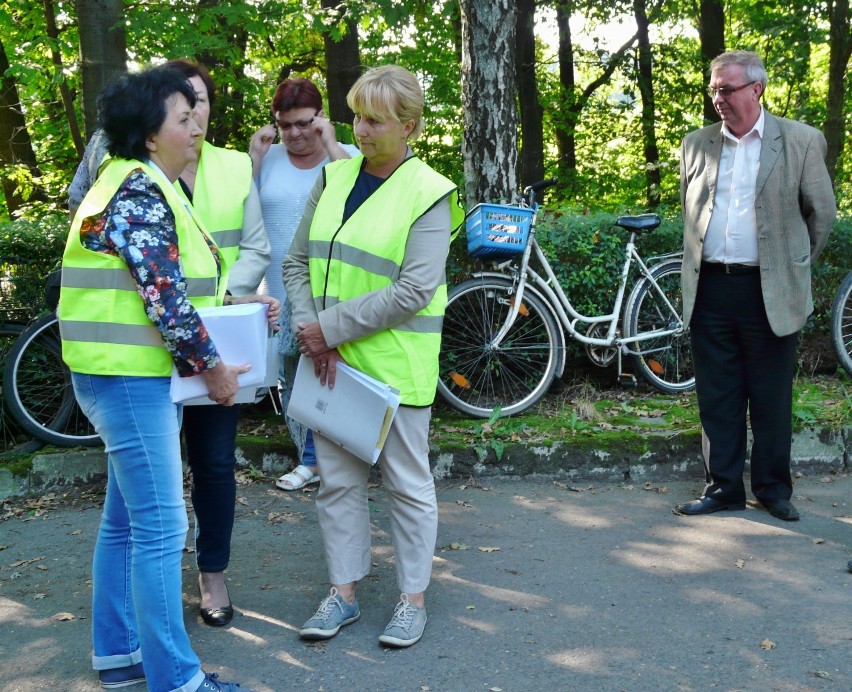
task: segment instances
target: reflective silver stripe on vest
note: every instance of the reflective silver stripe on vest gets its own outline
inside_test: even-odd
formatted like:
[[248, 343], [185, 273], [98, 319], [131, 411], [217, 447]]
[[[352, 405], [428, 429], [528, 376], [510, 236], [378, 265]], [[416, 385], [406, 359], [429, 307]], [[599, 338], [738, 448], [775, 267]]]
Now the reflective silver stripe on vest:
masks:
[[189, 297], [195, 296], [199, 297], [208, 296], [215, 296], [217, 293], [217, 280], [212, 278], [187, 278], [186, 283], [187, 287], [186, 292]]
[[[354, 266], [376, 275], [385, 277], [392, 281], [396, 281], [400, 273], [400, 266], [393, 261], [340, 242], [334, 242], [335, 251], [332, 259]], [[327, 261], [331, 244], [329, 241], [319, 241], [311, 240], [309, 244], [309, 253], [311, 258]]]
[[63, 287], [76, 288], [136, 291], [136, 285], [132, 276], [127, 269], [98, 269], [63, 266], [62, 270], [61, 281]]
[[135, 325], [81, 321], [60, 320], [60, 332], [63, 340], [72, 341], [155, 347], [163, 348], [162, 334], [152, 325]]
[[[62, 266], [62, 286], [72, 288], [122, 290], [136, 292], [137, 288], [134, 280], [128, 269], [98, 269]], [[189, 296], [216, 296], [217, 280], [210, 278], [188, 278], [186, 282], [186, 291]]]
[[[429, 333], [440, 333], [442, 328], [443, 316], [425, 315], [415, 315], [405, 321], [390, 328], [394, 330], [405, 331], [428, 334]], [[326, 309], [340, 302], [336, 296], [326, 296], [325, 303]], [[318, 313], [323, 310], [323, 301], [322, 297], [315, 297], [313, 302]]]
[[219, 248], [222, 248], [239, 246], [242, 234], [242, 229], [236, 229], [222, 230], [209, 233]]

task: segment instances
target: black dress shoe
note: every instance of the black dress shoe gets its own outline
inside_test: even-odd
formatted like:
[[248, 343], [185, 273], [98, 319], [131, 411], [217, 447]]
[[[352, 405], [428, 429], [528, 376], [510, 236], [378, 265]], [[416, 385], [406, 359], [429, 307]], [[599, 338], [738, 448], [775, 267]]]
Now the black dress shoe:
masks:
[[761, 503], [772, 516], [785, 521], [798, 521], [800, 517], [799, 513], [790, 501], [785, 499], [777, 500], [761, 500]]
[[233, 618], [234, 612], [233, 607], [229, 602], [228, 606], [212, 608], [199, 608], [200, 615], [205, 624], [216, 627], [224, 626], [230, 623]]
[[708, 514], [725, 510], [741, 510], [745, 509], [745, 502], [726, 502], [705, 496], [689, 502], [677, 505], [672, 510], [674, 514], [690, 516]]
[[208, 608], [200, 608], [199, 611], [204, 623], [210, 626], [219, 627], [229, 624], [233, 618], [234, 612], [230, 599], [230, 595], [226, 584], [226, 591], [228, 594], [228, 605], [220, 607]]

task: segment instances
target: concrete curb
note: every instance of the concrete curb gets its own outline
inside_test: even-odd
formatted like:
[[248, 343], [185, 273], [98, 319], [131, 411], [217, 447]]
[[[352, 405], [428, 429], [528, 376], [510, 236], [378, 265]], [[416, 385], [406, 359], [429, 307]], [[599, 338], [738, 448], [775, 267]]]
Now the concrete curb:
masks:
[[[463, 446], [439, 448], [433, 445], [430, 455], [434, 475], [437, 479], [499, 476], [506, 477], [543, 476], [569, 481], [620, 482], [663, 482], [677, 480], [704, 480], [699, 434], [693, 433], [647, 434], [627, 433], [622, 437], [603, 443], [593, 437], [580, 435], [548, 445], [507, 444], [499, 457], [495, 448]], [[27, 476], [14, 476], [8, 469], [0, 468], [0, 501], [9, 497], [36, 495], [74, 485], [100, 481], [106, 476], [106, 456], [102, 449], [74, 449], [65, 451], [40, 453], [33, 456], [32, 468]], [[842, 430], [808, 429], [794, 435], [792, 449], [792, 470], [807, 475], [840, 473], [852, 471], [852, 426]], [[281, 474], [293, 466], [293, 456], [274, 449], [271, 443], [240, 446], [237, 450], [238, 469], [253, 467], [270, 476]]]

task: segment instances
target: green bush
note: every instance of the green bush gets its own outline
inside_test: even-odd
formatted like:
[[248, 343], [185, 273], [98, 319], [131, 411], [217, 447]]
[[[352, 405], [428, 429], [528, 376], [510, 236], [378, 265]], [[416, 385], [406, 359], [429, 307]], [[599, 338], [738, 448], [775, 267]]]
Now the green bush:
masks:
[[[536, 236], [566, 294], [578, 312], [588, 316], [611, 312], [622, 270], [627, 233], [614, 225], [617, 214], [563, 208], [541, 210], [538, 217]], [[852, 264], [852, 216], [837, 219], [827, 245], [813, 270], [813, 287], [815, 311], [804, 330], [805, 336], [827, 336], [831, 304], [835, 293]], [[682, 218], [679, 207], [657, 209], [662, 221], [656, 231], [638, 236], [636, 243], [639, 253], [649, 265], [654, 263], [654, 258], [682, 251]], [[451, 248], [448, 272], [450, 284], [460, 283], [472, 272], [483, 268], [482, 263], [473, 261], [467, 256], [465, 239], [463, 232]], [[825, 350], [825, 346], [810, 338], [803, 341], [803, 347]], [[568, 342], [573, 355], [579, 355], [582, 349], [574, 342]], [[630, 291], [636, 278], [635, 274], [628, 282], [626, 291]], [[826, 367], [831, 367], [823, 353], [820, 357]]]
[[21, 219], [0, 224], [0, 317], [4, 320], [24, 321], [40, 312], [44, 303], [44, 283], [47, 276], [60, 262], [68, 230], [67, 218], [61, 215], [54, 215], [35, 220]]

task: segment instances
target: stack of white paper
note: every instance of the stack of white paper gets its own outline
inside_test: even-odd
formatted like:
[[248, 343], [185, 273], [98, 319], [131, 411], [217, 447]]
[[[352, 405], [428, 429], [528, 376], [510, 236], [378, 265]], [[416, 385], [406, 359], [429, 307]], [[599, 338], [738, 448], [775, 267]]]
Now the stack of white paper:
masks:
[[[269, 367], [268, 348], [275, 348], [268, 339], [267, 306], [261, 302], [226, 306], [197, 308], [198, 312], [223, 362], [230, 365], [252, 364], [249, 371], [238, 376], [239, 388], [234, 403], [254, 402], [258, 386], [266, 386]], [[171, 380], [171, 401], [185, 405], [214, 404], [208, 395], [209, 391], [204, 376], [179, 377], [174, 368]], [[277, 368], [272, 376], [277, 377]]]
[[333, 389], [320, 385], [320, 380], [314, 373], [313, 360], [302, 355], [299, 362], [287, 414], [291, 417], [370, 464], [376, 464], [400, 401], [398, 390], [341, 362], [337, 364], [335, 385]]

